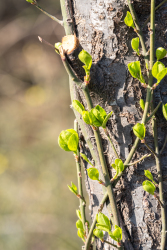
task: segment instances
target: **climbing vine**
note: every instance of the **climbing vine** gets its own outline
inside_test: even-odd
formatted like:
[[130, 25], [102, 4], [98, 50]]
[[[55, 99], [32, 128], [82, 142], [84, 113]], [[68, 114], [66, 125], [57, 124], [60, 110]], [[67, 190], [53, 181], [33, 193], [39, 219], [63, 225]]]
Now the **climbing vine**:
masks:
[[[155, 115], [158, 109], [162, 106], [162, 113], [167, 121], [167, 104], [160, 102], [155, 108], [153, 104], [153, 95], [156, 88], [167, 74], [167, 69], [161, 61], [167, 54], [167, 52], [164, 48], [160, 47], [155, 50], [154, 42], [155, 38], [155, 0], [151, 0], [150, 23], [149, 36], [150, 34], [150, 49], [147, 51], [143, 36], [133, 5], [132, 1], [128, 0], [129, 11], [127, 11], [124, 21], [129, 28], [134, 30], [136, 37], [131, 40], [131, 47], [139, 58], [138, 61], [130, 62], [128, 65], [129, 72], [133, 78], [138, 79], [142, 87], [146, 92], [146, 100], [140, 99], [140, 106], [143, 111], [142, 122], [134, 124], [133, 131], [136, 139], [130, 151], [128, 156], [124, 162], [120, 157], [108, 132], [107, 123], [109, 119], [113, 119], [113, 111], [108, 113], [99, 105], [94, 107], [89, 93], [90, 73], [93, 61], [91, 56], [87, 51], [83, 50], [79, 53], [78, 58], [82, 63], [85, 74], [83, 81], [78, 78], [68, 61], [68, 55], [72, 53], [79, 45], [79, 41], [74, 32], [73, 26], [69, 22], [59, 20], [55, 17], [49, 14], [39, 6], [36, 0], [26, 0], [30, 3], [46, 14], [65, 28], [67, 35], [62, 38], [62, 42], [56, 43], [54, 47], [55, 51], [61, 58], [64, 66], [70, 78], [83, 92], [87, 103], [87, 108], [78, 100], [72, 100], [72, 106], [77, 118], [74, 123], [74, 128], [65, 130], [60, 133], [58, 140], [58, 144], [63, 150], [72, 152], [76, 163], [78, 182], [78, 186], [72, 182], [68, 186], [69, 190], [79, 199], [79, 207], [76, 211], [78, 218], [76, 224], [78, 236], [84, 241], [84, 250], [89, 250], [94, 241], [95, 237], [118, 249], [123, 249], [122, 238], [122, 231], [120, 224], [117, 205], [113, 190], [120, 178], [128, 167], [141, 161], [150, 156], [154, 156], [157, 168], [158, 178], [158, 183], [154, 180], [150, 171], [145, 170], [144, 174], [147, 179], [142, 183], [143, 189], [157, 199], [161, 207], [162, 230], [161, 231], [161, 250], [165, 250], [166, 232], [166, 225], [165, 204], [163, 192], [162, 171], [160, 161], [160, 156], [166, 144], [167, 139], [159, 153], [156, 117]], [[91, 225], [87, 220], [85, 211], [86, 205], [82, 187], [81, 159], [87, 162], [91, 167], [87, 169], [87, 174], [90, 179], [97, 182], [103, 186], [104, 196], [100, 204], [98, 211]], [[98, 168], [95, 164], [96, 160], [92, 154], [92, 159], [88, 159], [84, 152], [80, 152], [79, 141], [79, 129], [78, 120], [82, 119], [83, 122], [91, 127], [94, 133], [102, 170], [102, 177]], [[99, 131], [99, 126], [103, 130], [112, 146], [115, 156], [115, 160], [110, 166], [116, 171], [114, 176], [110, 177], [103, 150], [101, 138]], [[139, 143], [145, 144], [151, 154], [145, 154], [137, 162], [131, 162], [133, 156], [137, 149]], [[151, 119], [152, 121], [155, 149], [151, 148], [147, 143], [145, 137], [147, 130], [146, 125]], [[113, 215], [109, 218], [102, 212], [104, 204], [109, 198], [110, 207]], [[65, 1], [61, 0], [63, 20], [67, 20], [69, 12], [65, 8]], [[108, 235], [114, 242], [104, 241], [104, 232], [108, 233]], [[145, 61], [145, 70], [146, 74], [144, 75], [141, 68], [141, 61]], [[45, 41], [40, 38], [40, 41]]]

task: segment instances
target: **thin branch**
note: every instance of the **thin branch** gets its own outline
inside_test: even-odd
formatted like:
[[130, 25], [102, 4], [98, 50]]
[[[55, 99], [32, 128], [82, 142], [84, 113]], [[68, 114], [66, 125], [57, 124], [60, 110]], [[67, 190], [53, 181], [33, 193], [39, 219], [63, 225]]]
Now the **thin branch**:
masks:
[[[167, 0], [165, 0], [161, 2], [155, 9], [155, 11], [160, 7], [166, 2], [167, 2]], [[144, 23], [142, 28], [144, 28], [147, 23], [149, 22], [150, 18], [150, 16], [149, 16]]]
[[104, 242], [118, 249], [117, 245], [113, 244], [108, 241], [104, 240], [103, 242]]
[[156, 159], [157, 155], [149, 146], [145, 141], [144, 143], [145, 145], [149, 150], [155, 157]]
[[146, 120], [146, 123], [153, 117], [159, 108], [162, 103], [162, 101], [160, 101], [156, 108], [155, 108]]
[[[81, 165], [80, 161], [79, 146], [78, 148], [76, 156], [75, 154], [76, 164], [77, 171], [78, 187], [79, 195], [81, 196], [80, 201], [80, 208], [82, 221], [85, 232], [86, 230], [85, 223], [86, 223], [85, 206], [86, 205], [85, 200], [83, 194], [82, 182]], [[78, 133], [78, 124], [76, 120], [74, 122], [74, 128], [77, 133]]]
[[167, 134], [164, 142], [164, 143], [160, 152], [161, 155], [166, 145], [167, 141]]
[[63, 21], [60, 20], [54, 16], [45, 11], [44, 9], [39, 6], [36, 0], [34, 0], [32, 4], [33, 5], [46, 15], [52, 19], [52, 20], [57, 22], [58, 23], [62, 26], [63, 26]]
[[89, 250], [90, 244], [91, 244], [91, 240], [94, 228], [95, 228], [96, 224], [96, 217], [98, 213], [102, 211], [104, 204], [106, 201], [108, 197], [108, 193], [106, 192], [104, 195], [99, 207], [98, 211], [94, 217], [92, 224], [90, 228], [90, 230], [88, 236], [86, 240], [85, 246], [85, 250]]
[[138, 160], [132, 163], [129, 163], [128, 166], [131, 166], [140, 162], [144, 159], [151, 156], [151, 154], [147, 154], [143, 156]]
[[104, 129], [103, 130], [108, 138], [109, 141], [114, 151], [116, 157], [119, 159], [119, 156], [112, 141], [109, 135], [109, 133], [108, 133], [106, 128]]

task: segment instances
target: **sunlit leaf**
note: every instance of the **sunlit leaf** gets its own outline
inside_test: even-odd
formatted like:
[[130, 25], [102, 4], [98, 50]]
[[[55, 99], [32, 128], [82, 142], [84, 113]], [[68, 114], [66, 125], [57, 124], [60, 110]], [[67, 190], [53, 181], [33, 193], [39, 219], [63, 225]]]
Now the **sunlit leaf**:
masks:
[[137, 123], [133, 128], [133, 131], [136, 136], [141, 140], [143, 140], [144, 139], [146, 130], [144, 124]]
[[144, 190], [149, 193], [153, 195], [154, 195], [155, 189], [156, 189], [155, 185], [151, 182], [147, 180], [143, 182], [142, 185]]

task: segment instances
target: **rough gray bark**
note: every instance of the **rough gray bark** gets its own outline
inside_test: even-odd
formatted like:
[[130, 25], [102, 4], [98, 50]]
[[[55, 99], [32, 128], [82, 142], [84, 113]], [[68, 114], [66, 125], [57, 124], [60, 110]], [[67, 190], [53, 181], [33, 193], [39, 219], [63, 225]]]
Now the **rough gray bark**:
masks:
[[[89, 87], [94, 105], [100, 104], [107, 112], [114, 110], [114, 116], [108, 121], [108, 130], [111, 137], [122, 160], [125, 160], [127, 156], [135, 138], [132, 132], [132, 127], [136, 122], [140, 122], [142, 117], [142, 111], [139, 107], [139, 98], [145, 98], [146, 90], [141, 87], [140, 83], [129, 75], [127, 68], [127, 63], [138, 60], [138, 58], [132, 51], [130, 44], [132, 38], [136, 36], [135, 32], [126, 26], [123, 21], [127, 8], [125, 1], [121, 0], [73, 0], [74, 21], [77, 35], [79, 39], [81, 46], [93, 56], [93, 66], [91, 72], [91, 83]], [[145, 179], [144, 174], [144, 169], [150, 170], [157, 179], [155, 161], [152, 157], [138, 164], [129, 167], [115, 188], [115, 194], [117, 198], [117, 202], [125, 228], [132, 244], [135, 250], [140, 249], [146, 250], [153, 249], [160, 249], [160, 233], [161, 229], [160, 206], [154, 198], [143, 191], [142, 183]], [[156, 13], [156, 47], [163, 47], [167, 50], [167, 4], [164, 4]], [[91, 216], [94, 217], [103, 196], [103, 192], [100, 185], [93, 181], [87, 179], [86, 183], [90, 201]], [[150, 0], [133, 1], [140, 21], [141, 26], [149, 15], [150, 11]], [[163, 119], [161, 109], [157, 113], [159, 140], [159, 147], [162, 147], [167, 131], [167, 122]], [[103, 145], [109, 169], [112, 177], [111, 163], [113, 163], [115, 158], [114, 153], [103, 131], [100, 132], [103, 139]], [[162, 99], [163, 103], [167, 103], [167, 76], [155, 91], [155, 106]], [[86, 132], [86, 139], [80, 143], [83, 149], [90, 158], [90, 152], [87, 146], [87, 141], [89, 138], [93, 146], [93, 151], [97, 156], [97, 151], [92, 130], [87, 125]], [[163, 168], [163, 177], [165, 188], [167, 185], [167, 146], [163, 152], [161, 161]], [[146, 139], [148, 144], [153, 148], [152, 126], [150, 122], [147, 126], [147, 132]], [[138, 150], [132, 160], [137, 160], [148, 151], [143, 144], [139, 144]], [[78, 98], [86, 105], [83, 93], [79, 90], [72, 90], [73, 99]], [[112, 247], [97, 240], [97, 249], [112, 250]], [[149, 48], [149, 41], [148, 28], [147, 25], [143, 30], [144, 32], [148, 50]], [[131, 247], [126, 242], [125, 249], [129, 250]], [[102, 212], [108, 214], [106, 206]], [[167, 65], [167, 57], [162, 62]], [[99, 160], [95, 166], [100, 167]], [[84, 167], [87, 168], [86, 162]], [[157, 1], [157, 5], [161, 1]]]

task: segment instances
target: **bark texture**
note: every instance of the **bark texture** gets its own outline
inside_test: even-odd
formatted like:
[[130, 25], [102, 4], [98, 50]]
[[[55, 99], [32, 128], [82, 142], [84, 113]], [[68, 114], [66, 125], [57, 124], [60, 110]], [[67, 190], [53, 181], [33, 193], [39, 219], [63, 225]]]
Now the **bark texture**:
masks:
[[[139, 81], [132, 78], [128, 72], [127, 67], [128, 63], [139, 59], [133, 52], [130, 44], [132, 38], [136, 37], [135, 32], [124, 24], [124, 18], [128, 9], [125, 0], [73, 0], [73, 6], [75, 30], [80, 42], [82, 48], [89, 52], [93, 58], [93, 64], [91, 72], [91, 83], [89, 87], [94, 106], [98, 104], [102, 106], [107, 112], [114, 111], [114, 115], [109, 121], [107, 127], [110, 135], [122, 160], [125, 160], [133, 143], [135, 138], [132, 132], [132, 126], [137, 122], [141, 122], [142, 115], [142, 111], [139, 107], [139, 98], [145, 98], [146, 90], [140, 85]], [[115, 194], [123, 224], [133, 248], [128, 243], [128, 239], [124, 249], [146, 250], [153, 249], [160, 249], [161, 229], [160, 206], [154, 198], [143, 191], [142, 182], [146, 179], [144, 176], [144, 169], [151, 170], [156, 181], [157, 174], [154, 157], [150, 157], [141, 163], [129, 167], [115, 188]], [[165, 4], [156, 11], [156, 47], [163, 47], [167, 50], [167, 4]], [[90, 207], [92, 219], [97, 211], [98, 207], [103, 196], [103, 191], [100, 184], [87, 179], [86, 183], [90, 201]], [[91, 160], [91, 155], [88, 148], [88, 144], [92, 145], [91, 150], [93, 155], [98, 155], [92, 129], [88, 125], [83, 133], [85, 138], [80, 143], [83, 150]], [[141, 27], [150, 13], [150, 0], [136, 0], [134, 3]], [[161, 149], [167, 133], [167, 123], [162, 115], [161, 107], [157, 113], [159, 141], [159, 148]], [[111, 177], [112, 173], [111, 165], [114, 161], [115, 157], [114, 153], [103, 131], [100, 130], [103, 142], [103, 147]], [[162, 99], [163, 103], [167, 103], [167, 77], [165, 77], [155, 92], [155, 106]], [[167, 145], [162, 154], [161, 162], [163, 167], [163, 176], [165, 196], [167, 188]], [[82, 92], [74, 86], [71, 89], [73, 99], [79, 99], [86, 106], [85, 100]], [[152, 135], [151, 121], [147, 126], [146, 140], [150, 147], [154, 148], [154, 143]], [[143, 144], [139, 144], [138, 149], [132, 160], [136, 160], [149, 151]], [[97, 240], [97, 249], [112, 250], [112, 247]], [[148, 50], [149, 48], [149, 37], [148, 24], [143, 29]], [[161, 61], [167, 66], [167, 57]], [[96, 166], [100, 168], [99, 160], [96, 160]], [[105, 206], [103, 212], [109, 215]], [[79, 122], [82, 122], [80, 117], [78, 117]], [[85, 163], [85, 169], [89, 166]], [[157, 5], [162, 1], [157, 1]], [[81, 79], [84, 76], [80, 75]]]

